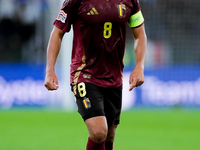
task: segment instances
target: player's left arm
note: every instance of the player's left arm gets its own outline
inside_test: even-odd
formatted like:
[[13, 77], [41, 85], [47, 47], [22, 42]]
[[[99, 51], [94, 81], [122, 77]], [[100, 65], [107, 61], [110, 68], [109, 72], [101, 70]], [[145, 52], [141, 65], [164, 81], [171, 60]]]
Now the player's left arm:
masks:
[[146, 36], [144, 24], [142, 24], [142, 25], [136, 28], [133, 28], [131, 29], [134, 36], [135, 41], [135, 45], [134, 48], [136, 60], [136, 64], [134, 69], [130, 75], [129, 82], [130, 87], [129, 90], [130, 91], [135, 87], [137, 87], [143, 84], [144, 82], [144, 70], [145, 56], [146, 52], [147, 38]]

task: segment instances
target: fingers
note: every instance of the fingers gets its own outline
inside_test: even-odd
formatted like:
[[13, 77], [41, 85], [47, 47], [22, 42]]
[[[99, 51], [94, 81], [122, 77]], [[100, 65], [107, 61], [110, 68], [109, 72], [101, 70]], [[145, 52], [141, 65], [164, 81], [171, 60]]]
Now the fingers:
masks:
[[129, 91], [131, 91], [135, 86], [136, 88], [136, 80], [132, 80], [132, 82], [130, 79], [129, 86]]
[[130, 80], [129, 84], [130, 88], [129, 86], [129, 91], [133, 90], [132, 89], [141, 85], [144, 83], [144, 80], [137, 79], [134, 79]]

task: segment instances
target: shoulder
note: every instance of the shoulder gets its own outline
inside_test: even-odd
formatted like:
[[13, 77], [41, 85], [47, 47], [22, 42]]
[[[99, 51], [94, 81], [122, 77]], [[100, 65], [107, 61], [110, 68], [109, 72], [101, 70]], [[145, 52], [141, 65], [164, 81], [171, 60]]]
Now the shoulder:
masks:
[[63, 3], [62, 8], [60, 9], [65, 9], [69, 7], [71, 8], [72, 7], [75, 5], [78, 5], [76, 4], [81, 2], [81, 0], [65, 0]]
[[139, 0], [131, 0], [133, 4], [139, 4]]
[[139, 0], [131, 0], [132, 4], [133, 4], [133, 8], [136, 9], [140, 9], [140, 4]]
[[140, 5], [139, 0], [129, 0], [131, 1], [133, 6], [132, 9], [132, 14], [134, 14], [140, 11], [141, 10], [141, 6]]

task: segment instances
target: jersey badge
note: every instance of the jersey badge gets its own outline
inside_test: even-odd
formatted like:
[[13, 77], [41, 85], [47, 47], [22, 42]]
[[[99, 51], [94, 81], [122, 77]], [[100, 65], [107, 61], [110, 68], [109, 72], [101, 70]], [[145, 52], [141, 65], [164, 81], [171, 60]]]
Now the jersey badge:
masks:
[[84, 73], [83, 78], [90, 79], [91, 79], [91, 75], [87, 75], [85, 74]]
[[119, 16], [120, 18], [124, 18], [126, 15], [126, 9], [125, 5], [121, 3], [122, 4], [118, 5], [119, 11]]
[[66, 17], [67, 19], [67, 14], [62, 10], [61, 9], [57, 17], [57, 20], [62, 21], [60, 22], [65, 23]]
[[99, 14], [97, 10], [96, 10], [94, 6], [87, 14], [88, 15], [98, 15]]
[[91, 108], [91, 103], [89, 99], [90, 98], [84, 98], [83, 103], [85, 108], [87, 109]]

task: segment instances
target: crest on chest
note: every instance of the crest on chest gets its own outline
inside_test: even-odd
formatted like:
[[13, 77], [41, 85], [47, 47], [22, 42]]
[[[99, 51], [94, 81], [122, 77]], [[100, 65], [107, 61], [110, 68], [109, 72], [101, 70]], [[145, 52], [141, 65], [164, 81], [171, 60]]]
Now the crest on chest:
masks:
[[126, 17], [126, 9], [125, 5], [121, 3], [122, 4], [118, 5], [119, 11], [119, 17], [122, 18]]

